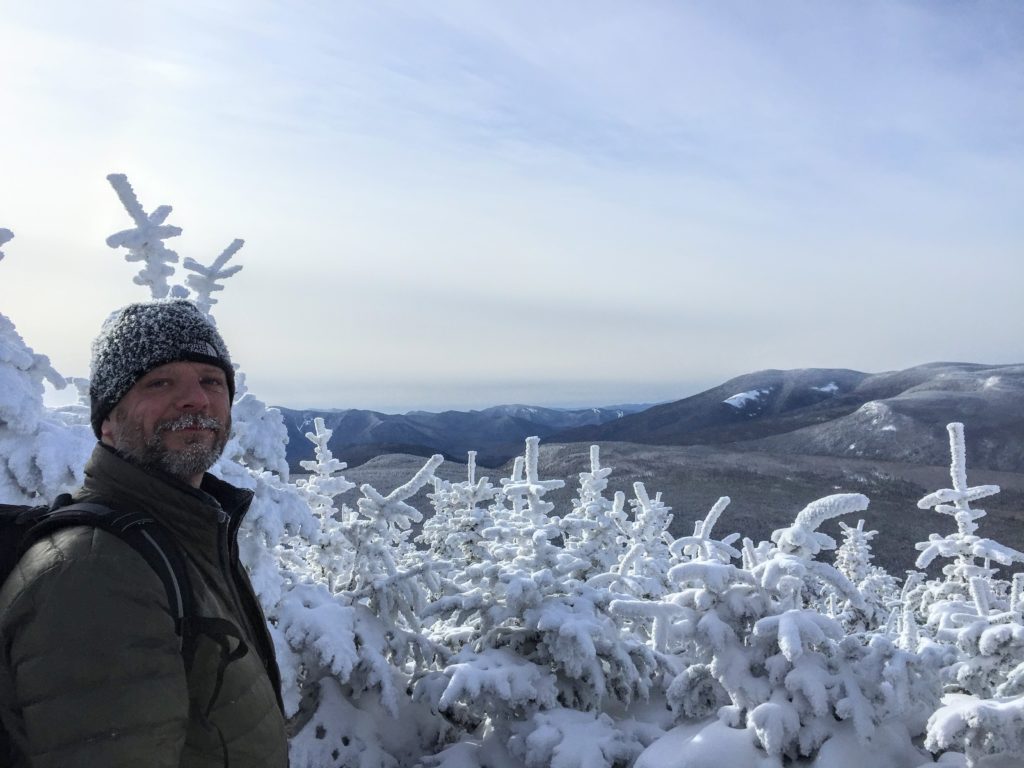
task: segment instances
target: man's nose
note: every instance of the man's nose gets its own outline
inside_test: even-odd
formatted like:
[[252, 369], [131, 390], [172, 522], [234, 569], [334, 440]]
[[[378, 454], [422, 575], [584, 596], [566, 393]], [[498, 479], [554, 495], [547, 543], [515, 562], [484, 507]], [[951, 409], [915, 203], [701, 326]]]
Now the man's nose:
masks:
[[178, 403], [178, 407], [183, 410], [195, 410], [200, 411], [208, 407], [210, 403], [210, 399], [209, 394], [198, 377], [194, 379], [189, 379], [183, 382], [179, 392]]

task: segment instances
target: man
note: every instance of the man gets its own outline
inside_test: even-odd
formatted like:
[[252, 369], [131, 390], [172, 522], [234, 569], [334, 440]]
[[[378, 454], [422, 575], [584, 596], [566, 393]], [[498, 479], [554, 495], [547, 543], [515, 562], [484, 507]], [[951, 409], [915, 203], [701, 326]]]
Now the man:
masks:
[[197, 615], [231, 631], [195, 637], [193, 661], [186, 665], [164, 582], [139, 552], [112, 533], [89, 526], [65, 527], [33, 544], [0, 590], [0, 711], [22, 766], [159, 767], [277, 768], [288, 764], [285, 728], [280, 704], [279, 677], [266, 622], [237, 554], [236, 533], [253, 495], [207, 473], [228, 441], [235, 375], [226, 346], [209, 319], [190, 301], [169, 300], [129, 305], [108, 318], [92, 347], [91, 422], [99, 441], [86, 467], [86, 479], [75, 500], [100, 503], [119, 511], [143, 512], [167, 529], [183, 553]]

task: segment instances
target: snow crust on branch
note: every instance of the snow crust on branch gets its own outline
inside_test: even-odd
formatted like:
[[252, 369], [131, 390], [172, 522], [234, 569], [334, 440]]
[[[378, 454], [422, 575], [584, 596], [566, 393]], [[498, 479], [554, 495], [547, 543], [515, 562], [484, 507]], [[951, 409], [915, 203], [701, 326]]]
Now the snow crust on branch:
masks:
[[129, 262], [144, 262], [141, 270], [133, 280], [136, 284], [150, 289], [153, 299], [166, 298], [171, 290], [167, 280], [173, 273], [175, 269], [170, 265], [178, 261], [178, 254], [164, 245], [164, 240], [181, 234], [181, 228], [164, 223], [172, 210], [171, 206], [161, 205], [148, 214], [144, 210], [125, 174], [109, 174], [107, 178], [135, 226], [109, 236], [105, 242], [112, 248], [124, 247], [129, 250], [124, 259]]
[[225, 266], [231, 257], [244, 245], [244, 240], [236, 239], [208, 266], [203, 266], [192, 258], [186, 257], [182, 267], [194, 273], [186, 277], [185, 284], [196, 295], [194, 301], [203, 312], [209, 315], [213, 305], [219, 301], [212, 297], [212, 293], [225, 290], [222, 283], [242, 269], [242, 265]]

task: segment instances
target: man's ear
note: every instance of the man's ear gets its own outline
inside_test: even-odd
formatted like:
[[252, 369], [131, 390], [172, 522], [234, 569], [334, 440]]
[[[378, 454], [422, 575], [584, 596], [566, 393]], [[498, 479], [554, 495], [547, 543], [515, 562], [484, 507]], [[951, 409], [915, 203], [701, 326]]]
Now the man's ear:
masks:
[[111, 418], [113, 414], [112, 413], [103, 420], [100, 429], [100, 441], [105, 444], [112, 447], [114, 446], [113, 434], [114, 430], [114, 425]]

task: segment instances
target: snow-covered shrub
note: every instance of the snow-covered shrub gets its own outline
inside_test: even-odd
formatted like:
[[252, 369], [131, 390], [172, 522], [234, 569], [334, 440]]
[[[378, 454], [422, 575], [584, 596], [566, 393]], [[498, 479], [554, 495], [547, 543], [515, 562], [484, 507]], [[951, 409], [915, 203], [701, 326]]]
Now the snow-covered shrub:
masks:
[[897, 579], [883, 569], [872, 564], [871, 540], [879, 531], [864, 531], [864, 520], [859, 520], [856, 527], [850, 526], [840, 520], [839, 525], [845, 539], [836, 552], [835, 565], [838, 571], [856, 586], [858, 592], [863, 599], [862, 605], [856, 606], [848, 599], [839, 599], [838, 595], [832, 595], [835, 609], [831, 611], [841, 622], [848, 632], [861, 632], [879, 629], [884, 626], [899, 604], [899, 585]]
[[452, 569], [461, 570], [472, 563], [481, 561], [487, 556], [483, 543], [483, 531], [494, 523], [486, 505], [493, 501], [498, 491], [489, 481], [487, 476], [476, 477], [476, 451], [469, 451], [467, 459], [467, 481], [453, 483], [437, 477], [433, 479], [434, 490], [430, 497], [435, 513], [423, 524], [421, 533], [417, 539], [436, 559], [447, 561]]
[[[60, 493], [70, 491], [84, 480], [83, 467], [95, 441], [90, 426], [71, 415], [64, 417], [43, 407], [44, 380], [60, 390], [68, 384], [54, 369], [45, 355], [35, 353], [24, 341], [11, 320], [0, 313], [0, 503], [46, 503]], [[0, 229], [0, 245], [10, 241], [13, 233]]]
[[628, 543], [629, 530], [627, 517], [622, 508], [622, 501], [613, 501], [603, 495], [613, 468], [601, 467], [599, 446], [593, 445], [590, 449], [590, 471], [579, 473], [579, 486], [578, 497], [573, 500], [573, 509], [561, 519], [560, 526], [566, 551], [588, 564], [576, 574], [584, 580], [594, 575], [608, 572], [621, 558]]

